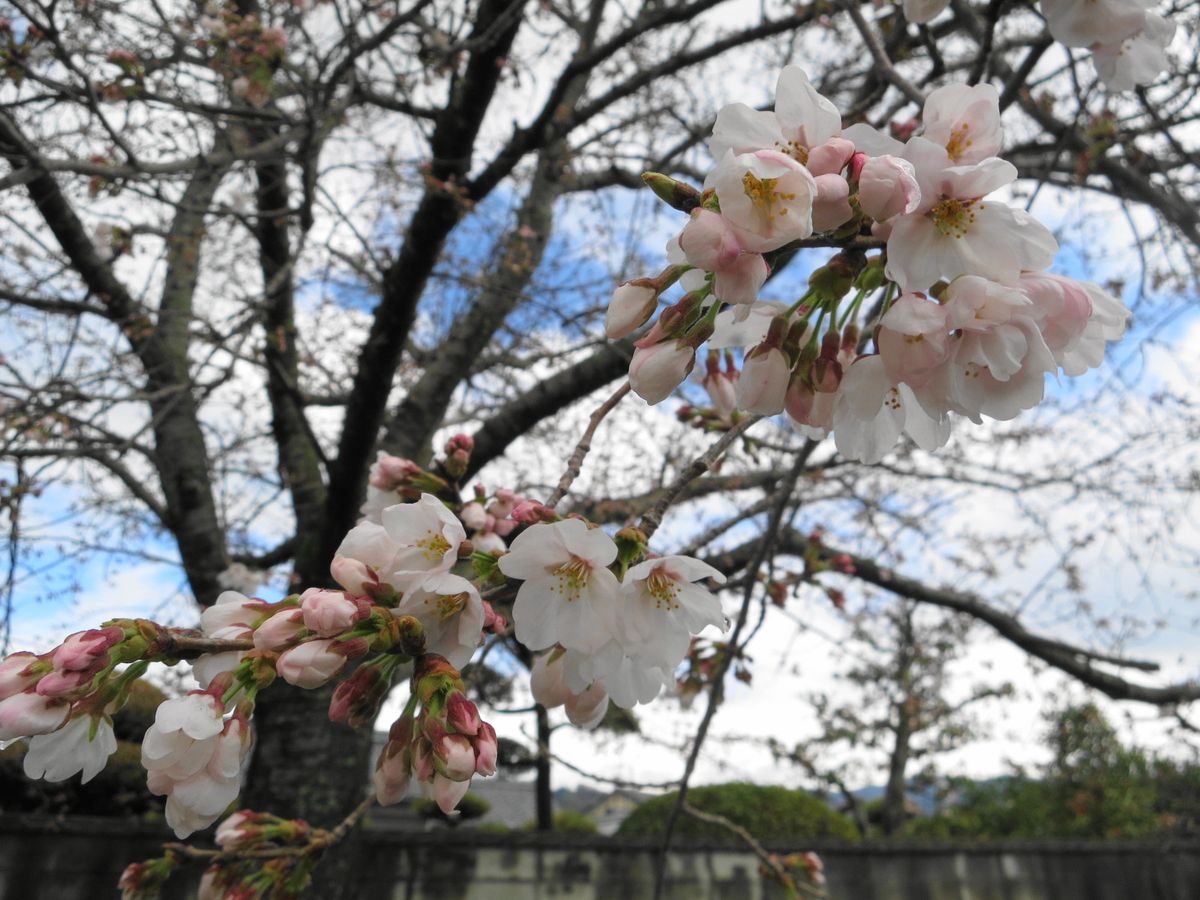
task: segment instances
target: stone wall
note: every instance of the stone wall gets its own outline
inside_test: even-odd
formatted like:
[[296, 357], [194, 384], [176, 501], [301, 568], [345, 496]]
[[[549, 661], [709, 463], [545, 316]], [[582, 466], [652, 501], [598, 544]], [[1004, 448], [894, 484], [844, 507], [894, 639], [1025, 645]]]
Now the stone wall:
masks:
[[[826, 860], [829, 900], [1196, 900], [1200, 895], [1200, 843], [1115, 843], [1032, 842], [999, 844], [824, 844], [779, 850], [814, 849]], [[384, 832], [368, 830], [362, 848], [360, 897], [381, 900], [650, 900], [657, 854], [654, 842], [560, 835]], [[0, 817], [0, 900], [93, 900], [119, 896], [114, 885], [125, 863], [158, 854], [160, 842], [171, 838], [157, 826], [96, 819], [57, 820], [35, 817]], [[670, 856], [666, 897], [670, 900], [773, 900], [783, 893], [759, 877], [757, 859], [731, 844], [681, 847]], [[198, 870], [187, 879], [175, 879], [165, 900], [183, 900], [193, 895]]]

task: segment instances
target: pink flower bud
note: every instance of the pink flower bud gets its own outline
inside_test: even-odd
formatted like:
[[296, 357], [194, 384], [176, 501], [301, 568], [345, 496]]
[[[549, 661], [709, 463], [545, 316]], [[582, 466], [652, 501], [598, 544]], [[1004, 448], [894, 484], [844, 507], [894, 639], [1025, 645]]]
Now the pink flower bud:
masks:
[[641, 280], [623, 283], [617, 287], [610, 301], [605, 320], [605, 332], [610, 339], [618, 339], [626, 337], [647, 321], [653, 315], [658, 303], [658, 293], [656, 288], [646, 283], [645, 278]]
[[508, 625], [506, 618], [503, 615], [496, 613], [491, 604], [487, 601], [482, 601], [484, 616], [484, 630], [500, 635], [507, 633]]
[[35, 689], [37, 694], [50, 698], [63, 697], [91, 683], [95, 674], [84, 671], [61, 672], [53, 670], [39, 680]]
[[511, 514], [514, 506], [525, 498], [508, 489], [500, 489], [496, 491], [495, 498], [488, 508], [488, 513], [497, 519], [501, 519]]
[[513, 509], [512, 517], [518, 524], [535, 524], [541, 522], [550, 521], [555, 518], [555, 514], [538, 501], [530, 500], [523, 500]]
[[433, 778], [433, 791], [435, 802], [444, 814], [449, 815], [453, 813], [458, 804], [469, 790], [470, 779], [459, 781], [451, 780], [439, 774]]
[[460, 513], [460, 518], [466, 527], [476, 531], [485, 529], [489, 517], [482, 505], [476, 502], [472, 502], [464, 505]]
[[777, 347], [761, 344], [748, 355], [736, 387], [737, 408], [764, 415], [775, 415], [783, 410], [786, 393], [790, 378], [790, 368], [787, 358]]
[[691, 346], [680, 341], [670, 341], [649, 347], [636, 349], [630, 365], [629, 379], [634, 391], [650, 404], [656, 404], [666, 399], [683, 381], [692, 370], [695, 360], [695, 351]]
[[33, 653], [22, 651], [7, 656], [0, 663], [0, 700], [5, 699], [34, 685], [42, 675], [37, 671], [30, 665], [38, 661], [38, 657]]
[[372, 777], [378, 802], [383, 806], [392, 805], [398, 802], [404, 797], [413, 773], [412, 760], [413, 756], [410, 744], [390, 740], [381, 753]]
[[305, 628], [302, 609], [287, 609], [273, 615], [255, 629], [253, 638], [255, 647], [260, 650], [277, 650], [294, 642]]
[[494, 520], [491, 531], [499, 537], [504, 537], [510, 534], [515, 528], [517, 523], [511, 519]]
[[57, 671], [80, 671], [90, 669], [100, 663], [107, 661], [107, 653], [110, 648], [124, 639], [124, 631], [116, 626], [104, 629], [94, 629], [69, 635], [60, 646], [52, 652], [52, 662]]
[[257, 838], [254, 827], [256, 823], [257, 813], [246, 810], [236, 812], [220, 823], [215, 833], [214, 841], [223, 850], [228, 851], [242, 848], [252, 842]]
[[434, 756], [430, 742], [424, 739], [418, 739], [412, 743], [412, 773], [419, 781], [427, 783], [434, 781], [435, 773]]
[[603, 718], [608, 708], [609, 700], [608, 692], [598, 680], [591, 685], [581, 693], [570, 697], [565, 704], [565, 710], [571, 723], [586, 730], [596, 727]]
[[827, 174], [816, 177], [817, 192], [813, 206], [813, 227], [815, 232], [831, 231], [847, 223], [855, 214], [849, 203], [849, 186], [845, 178], [837, 174]]
[[437, 773], [453, 781], [467, 781], [474, 775], [476, 764], [474, 748], [469, 738], [464, 735], [454, 734], [446, 734], [439, 742], [431, 745], [434, 753], [434, 766]]
[[[507, 546], [502, 538], [494, 532], [490, 532], [476, 533], [472, 538], [472, 544], [475, 552], [489, 553], [500, 555], [507, 551]], [[510, 522], [511, 527], [516, 527], [516, 522]]]
[[372, 665], [363, 665], [337, 687], [331, 699], [328, 715], [331, 721], [344, 722], [354, 728], [373, 720], [390, 685], [390, 680], [384, 678], [380, 667]]
[[476, 760], [475, 773], [486, 777], [495, 775], [497, 768], [498, 740], [494, 729], [489, 723], [481, 723], [479, 732], [474, 741]]
[[310, 588], [301, 595], [301, 609], [304, 625], [311, 631], [321, 637], [331, 637], [341, 634], [369, 615], [370, 605], [368, 601], [351, 599], [343, 592]]
[[880, 156], [869, 160], [865, 163], [859, 177], [859, 202], [864, 213], [877, 221], [885, 221], [897, 216], [911, 213], [921, 204], [921, 193], [912, 164], [906, 160], [892, 156]]
[[468, 453], [472, 452], [474, 448], [474, 442], [473, 437], [464, 433], [459, 433], [451, 437], [447, 442], [445, 449], [446, 454], [452, 454], [461, 451]]
[[21, 737], [45, 734], [56, 730], [64, 724], [71, 708], [69, 703], [32, 692], [22, 692], [0, 701], [0, 741], [6, 741]]
[[840, 173], [850, 162], [855, 150], [853, 143], [845, 138], [833, 137], [824, 143], [810, 149], [808, 156], [807, 166], [812, 175], [818, 178], [823, 175], [836, 174]]
[[335, 581], [339, 584], [349, 593], [355, 596], [372, 596], [372, 590], [379, 585], [378, 575], [362, 561], [350, 557], [338, 556], [331, 562], [331, 574]]
[[849, 174], [851, 179], [857, 182], [860, 178], [862, 170], [870, 158], [866, 153], [860, 152], [855, 152], [851, 158], [849, 165]]
[[717, 414], [723, 418], [728, 418], [736, 407], [736, 381], [739, 374], [735, 371], [733, 377], [726, 373], [720, 371], [713, 359], [710, 358], [707, 372], [703, 380], [703, 385]]
[[337, 642], [326, 639], [305, 642], [282, 653], [276, 663], [276, 670], [279, 676], [289, 683], [302, 688], [309, 689], [320, 687], [341, 672], [347, 662], [347, 657], [334, 649]]
[[380, 490], [391, 491], [407, 483], [423, 471], [420, 466], [408, 459], [395, 456], [381, 455], [372, 468], [370, 484]]
[[460, 734], [474, 736], [478, 732], [481, 722], [476, 705], [460, 692], [456, 691], [448, 695], [446, 701], [446, 720], [450, 727]]

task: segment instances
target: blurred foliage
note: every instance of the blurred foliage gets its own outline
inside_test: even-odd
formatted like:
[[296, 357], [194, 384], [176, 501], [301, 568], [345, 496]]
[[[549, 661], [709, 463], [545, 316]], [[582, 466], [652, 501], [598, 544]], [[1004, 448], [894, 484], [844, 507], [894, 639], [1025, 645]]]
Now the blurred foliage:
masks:
[[[597, 834], [598, 830], [595, 822], [583, 813], [575, 810], [564, 809], [554, 812], [552, 821], [553, 831], [580, 834]], [[536, 820], [530, 820], [521, 827], [525, 831], [534, 831], [537, 827]]]
[[[832, 809], [822, 800], [807, 793], [776, 786], [766, 786], [737, 782], [720, 785], [694, 788], [688, 792], [688, 802], [699, 810], [720, 815], [743, 827], [757, 839], [766, 841], [824, 837], [857, 840], [859, 835], [850, 820]], [[678, 795], [673, 792], [642, 803], [620, 826], [617, 834], [635, 836], [656, 836], [662, 834]], [[732, 833], [721, 826], [681, 814], [676, 827], [678, 837], [729, 839]]]
[[924, 838], [1084, 838], [1107, 839], [1200, 834], [1200, 766], [1150, 758], [1141, 750], [1124, 746], [1116, 732], [1095, 705], [1071, 706], [1051, 715], [1046, 737], [1053, 757], [1037, 779], [1022, 774], [980, 783], [963, 780], [952, 781], [949, 808], [934, 816], [909, 821], [904, 834]]

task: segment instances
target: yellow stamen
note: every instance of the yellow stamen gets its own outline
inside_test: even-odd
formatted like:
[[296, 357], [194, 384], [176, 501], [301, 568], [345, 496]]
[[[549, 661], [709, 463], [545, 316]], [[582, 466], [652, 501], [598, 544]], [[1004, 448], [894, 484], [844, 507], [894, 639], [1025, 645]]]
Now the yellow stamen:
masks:
[[569, 603], [579, 599], [583, 590], [589, 582], [591, 574], [591, 566], [587, 561], [572, 555], [570, 561], [558, 567], [551, 573], [555, 576], [557, 583], [555, 587], [556, 592], [562, 595]]
[[977, 219], [974, 209], [979, 200], [975, 199], [962, 200], [953, 198], [946, 198], [937, 203], [928, 213], [935, 226], [942, 235], [959, 239], [968, 234]]
[[954, 162], [959, 162], [962, 155], [973, 145], [974, 141], [969, 136], [970, 124], [964, 123], [954, 129], [946, 146], [947, 153]]
[[809, 158], [809, 151], [807, 147], [795, 141], [780, 142], [776, 140], [775, 145], [779, 151], [795, 159], [803, 165], [807, 165]]
[[778, 191], [776, 187], [778, 180], [774, 178], [760, 179], [751, 172], [745, 172], [742, 180], [745, 194], [751, 201], [753, 206], [764, 213], [768, 221], [787, 215], [788, 209], [783, 203], [795, 200], [795, 193], [785, 193]]
[[678, 582], [656, 569], [646, 580], [646, 592], [654, 601], [656, 609], [672, 612], [680, 608], [681, 604], [676, 600], [680, 591], [680, 586]]
[[422, 556], [432, 562], [440, 561], [452, 546], [442, 534], [429, 531], [426, 538], [417, 542], [415, 546], [422, 549]]
[[465, 607], [468, 601], [468, 596], [465, 592], [454, 595], [438, 595], [430, 598], [425, 601], [427, 605], [434, 607], [437, 616], [443, 621], [459, 614]]

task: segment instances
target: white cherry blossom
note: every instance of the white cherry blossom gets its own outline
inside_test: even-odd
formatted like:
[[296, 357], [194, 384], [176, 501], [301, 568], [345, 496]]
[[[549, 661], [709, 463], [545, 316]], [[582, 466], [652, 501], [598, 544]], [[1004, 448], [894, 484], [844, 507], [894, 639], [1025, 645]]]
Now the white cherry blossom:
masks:
[[1140, 85], [1150, 84], [1169, 66], [1165, 50], [1173, 38], [1176, 30], [1176, 24], [1154, 13], [1147, 13], [1143, 29], [1130, 37], [1111, 43], [1102, 43], [1093, 47], [1093, 60], [1100, 79], [1110, 91], [1129, 91]]
[[482, 600], [476, 587], [466, 579], [450, 573], [426, 581], [422, 587], [406, 593], [401, 603], [392, 612], [396, 616], [410, 615], [418, 619], [424, 628], [427, 650], [445, 657], [453, 666], [460, 669], [467, 664], [479, 644], [484, 623], [484, 612]]
[[1142, 29], [1146, 15], [1146, 9], [1154, 5], [1154, 0], [1042, 0], [1041, 6], [1051, 35], [1058, 41], [1070, 47], [1090, 47], [1096, 44], [1113, 44], [1133, 36]]
[[764, 149], [779, 150], [807, 165], [809, 149], [826, 142], [841, 133], [841, 116], [835, 105], [816, 90], [803, 70], [796, 66], [786, 66], [777, 80], [774, 111], [759, 111], [741, 103], [729, 104], [719, 111], [709, 145], [714, 158], [720, 160], [729, 152], [740, 154]]
[[735, 232], [742, 248], [752, 253], [761, 253], [781, 247], [792, 241], [809, 237], [813, 232], [813, 204], [818, 192], [817, 184], [809, 170], [789, 156], [776, 151], [762, 150], [738, 155], [727, 153], [705, 181], [705, 187], [715, 190], [721, 209], [721, 215]]
[[719, 598], [699, 582], [709, 578], [723, 585], [725, 576], [707, 563], [685, 556], [668, 556], [644, 561], [630, 568], [622, 585], [622, 603], [619, 616], [625, 646], [658, 662], [662, 668], [673, 670], [683, 659], [692, 636], [710, 625], [725, 629], [727, 623]]
[[459, 547], [467, 538], [460, 520], [438, 499], [430, 494], [422, 494], [417, 503], [399, 504], [385, 509], [382, 514], [383, 528], [397, 546], [397, 551], [391, 562], [392, 571], [388, 580], [402, 591], [421, 586], [425, 580], [448, 572], [457, 561]]
[[924, 129], [923, 138], [944, 148], [951, 162], [955, 165], [978, 163], [997, 154], [1002, 144], [998, 90], [991, 84], [974, 85], [950, 84], [932, 91], [925, 101], [923, 115]]
[[617, 579], [607, 567], [616, 559], [617, 549], [612, 539], [600, 529], [590, 529], [579, 519], [567, 519], [556, 523], [540, 523], [531, 526], [512, 540], [509, 553], [500, 558], [498, 566], [506, 576], [523, 580], [512, 609], [516, 638], [531, 650], [541, 650], [558, 643], [567, 648], [591, 652], [612, 638], [612, 617], [618, 589]]
[[87, 783], [104, 768], [110, 755], [116, 750], [117, 744], [112, 725], [106, 717], [94, 718], [88, 714], [71, 719], [65, 726], [53, 732], [32, 737], [23, 762], [24, 773], [31, 779], [44, 779], [50, 782], [62, 782], [81, 772], [81, 783]]
[[902, 433], [906, 433], [924, 450], [931, 451], [943, 446], [950, 437], [950, 421], [944, 410], [925, 408], [914, 390], [907, 384], [894, 384], [887, 375], [881, 357], [874, 355], [858, 359], [846, 372], [834, 406], [832, 426], [837, 448], [842, 455], [866, 463], [879, 463]]

